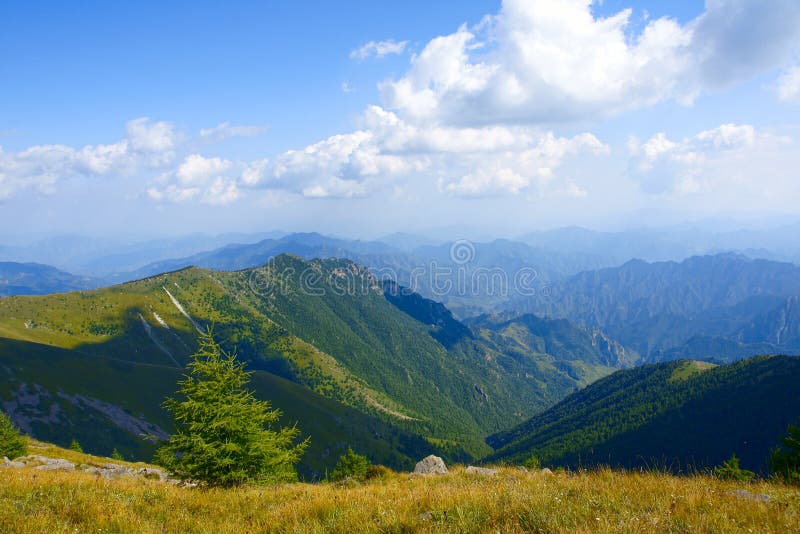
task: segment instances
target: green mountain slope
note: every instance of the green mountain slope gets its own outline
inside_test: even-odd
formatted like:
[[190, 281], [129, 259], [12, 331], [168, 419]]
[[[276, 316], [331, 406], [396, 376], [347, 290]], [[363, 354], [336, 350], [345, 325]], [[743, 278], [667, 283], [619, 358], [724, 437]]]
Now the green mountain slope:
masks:
[[[77, 379], [71, 375], [45, 384], [39, 373], [58, 373], [60, 363], [49, 370], [45, 364], [33, 369], [34, 360], [25, 360], [28, 353], [42, 353], [43, 347], [63, 351], [59, 362], [85, 362], [86, 396], [142, 415], [141, 419], [165, 430], [159, 403], [174, 387], [175, 378], [196, 346], [197, 331], [213, 324], [216, 337], [229, 350], [237, 349], [240, 358], [274, 384], [262, 393], [290, 416], [334, 459], [349, 435], [365, 444], [368, 431], [379, 441], [362, 452], [377, 451], [375, 459], [397, 464], [409, 461], [403, 450], [419, 450], [424, 444], [420, 437], [450, 459], [465, 459], [490, 452], [482, 437], [520, 422], [557, 401], [577, 386], [613, 371], [615, 363], [579, 353], [573, 360], [586, 359], [579, 374], [571, 367], [552, 364], [558, 357], [510, 346], [501, 335], [494, 339], [455, 320], [446, 308], [411, 293], [388, 294], [376, 278], [363, 267], [346, 260], [305, 260], [284, 254], [261, 269], [227, 272], [188, 268], [100, 290], [32, 297], [0, 298], [0, 337], [24, 344], [0, 351], [0, 362], [20, 362], [27, 386], [44, 385], [52, 397], [62, 386], [67, 395]], [[139, 388], [116, 397], [109, 394], [115, 383], [127, 380], [123, 369], [103, 381], [92, 381], [91, 361], [152, 370], [173, 376], [165, 386], [140, 394], [147, 407], [124, 404], [145, 387], [142, 380], [132, 380]], [[332, 442], [328, 432], [304, 428], [307, 420], [319, 426], [340, 424], [313, 407], [320, 397], [328, 399], [325, 411], [342, 410], [382, 423], [379, 430], [367, 431], [378, 423], [351, 425]], [[295, 402], [292, 411], [278, 399], [289, 389], [297, 396], [308, 395], [307, 403]], [[21, 403], [29, 389], [4, 391], [3, 401]], [[98, 436], [85, 438], [102, 449], [109, 444]], [[323, 466], [321, 448], [309, 464]], [[129, 449], [146, 450], [146, 443], [129, 443]], [[397, 450], [400, 457], [385, 459], [389, 450]], [[556, 337], [569, 335], [568, 322]], [[89, 422], [81, 420], [76, 427], [89, 427]], [[401, 441], [412, 445], [394, 447]]]
[[[71, 350], [16, 340], [0, 339], [0, 394], [3, 409], [22, 430], [34, 436], [67, 447], [72, 439], [77, 439], [87, 451], [107, 456], [116, 448], [128, 459], [150, 459], [156, 447], [156, 438], [163, 438], [171, 429], [171, 421], [160, 405], [165, 397], [173, 394], [183, 371], [166, 365], [130, 362], [109, 357], [90, 355], [79, 349]], [[258, 371], [253, 374], [252, 384], [258, 397], [269, 400], [283, 411], [282, 424], [298, 424], [303, 436], [312, 436], [311, 444], [299, 466], [301, 474], [310, 478], [319, 478], [332, 468], [338, 458], [349, 446], [367, 452], [373, 461], [408, 469], [419, 457], [436, 451], [427, 441], [381, 420], [321, 396], [303, 387], [266, 372]]]
[[734, 453], [741, 458], [743, 467], [764, 471], [769, 452], [785, 432], [787, 424], [795, 422], [800, 415], [800, 396], [796, 385], [800, 382], [800, 358], [784, 356], [754, 358], [723, 366], [686, 360], [675, 361], [619, 371], [566, 398], [555, 406], [511, 430], [491, 436], [487, 441], [496, 450], [491, 459], [521, 460], [533, 454], [547, 464], [572, 466], [606, 464], [630, 467], [661, 466], [677, 470], [717, 465]]
[[[532, 409], [541, 409], [562, 398], [577, 382], [563, 373], [568, 383], [554, 391], [549, 390], [547, 383], [554, 372], [542, 371], [536, 359], [507, 353], [505, 346], [486, 339], [473, 339], [468, 329], [454, 319], [445, 308], [406, 291], [391, 295], [367, 269], [347, 260], [306, 260], [286, 255], [277, 258], [264, 269], [231, 274], [231, 283], [246, 302], [296, 336], [331, 356], [345, 368], [393, 403], [388, 408], [402, 415], [397, 424], [433, 438], [459, 442], [471, 453], [481, 453], [485, 446], [478, 437], [507, 426], [510, 419], [519, 420]], [[248, 285], [264, 286], [262, 291], [242, 291]], [[602, 376], [612, 370], [601, 365], [597, 373]]]

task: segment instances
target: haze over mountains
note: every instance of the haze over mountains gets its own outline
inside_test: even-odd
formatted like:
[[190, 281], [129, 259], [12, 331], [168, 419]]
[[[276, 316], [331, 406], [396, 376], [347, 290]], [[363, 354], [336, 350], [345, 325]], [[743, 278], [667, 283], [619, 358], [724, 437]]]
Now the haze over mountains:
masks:
[[[326, 440], [332, 429], [304, 428], [319, 440], [304, 459], [306, 471], [320, 473], [328, 456], [355, 442], [384, 462], [401, 468], [427, 449], [452, 458], [478, 458], [489, 451], [482, 437], [535, 414], [577, 388], [631, 363], [625, 349], [605, 340], [598, 332], [574, 327], [565, 322], [536, 324], [486, 321], [469, 327], [455, 320], [444, 307], [414, 294], [385, 288], [365, 268], [346, 260], [303, 260], [296, 256], [282, 255], [275, 260], [275, 271], [252, 270], [221, 272], [191, 268], [105, 289], [37, 297], [11, 297], [0, 300], [0, 330], [6, 387], [3, 391], [4, 410], [23, 428], [43, 438], [63, 442], [73, 433], [81, 442], [100, 450], [114, 445], [133, 454], [146, 454], [149, 436], [161, 436], [169, 430], [159, 403], [195, 347], [197, 331], [211, 325], [219, 339], [257, 372], [260, 391], [277, 404], [306, 392], [287, 409], [287, 417], [330, 424], [332, 411], [364, 427], [345, 425], [349, 439]], [[313, 286], [307, 286], [306, 273], [315, 274]], [[341, 283], [359, 290], [343, 292]]]
[[[234, 243], [184, 256], [150, 262], [133, 269], [120, 269], [124, 260], [142, 262], [154, 257], [209, 246], [227, 237], [207, 238], [198, 236], [124, 246], [127, 253], [115, 251], [101, 257], [87, 251], [83, 265], [105, 266], [94, 271], [96, 276], [73, 276], [39, 267], [6, 264], [0, 292], [4, 294], [34, 294], [91, 288], [138, 279], [191, 266], [227, 271], [261, 267], [280, 254], [293, 254], [306, 259], [335, 257], [346, 258], [368, 267], [377, 277], [390, 279], [446, 306], [458, 317], [463, 319], [487, 313], [533, 313], [540, 316], [561, 318], [602, 331], [649, 362], [685, 357], [725, 361], [775, 351], [795, 352], [800, 350], [796, 297], [800, 294], [798, 268], [788, 262], [765, 258], [790, 258], [797, 253], [791, 226], [766, 231], [714, 232], [681, 227], [661, 230], [643, 230], [613, 233], [592, 231], [574, 227], [526, 235], [518, 241], [500, 239], [486, 242], [444, 241], [398, 233], [380, 240], [366, 241], [337, 238], [315, 233], [277, 235], [249, 243]], [[71, 238], [63, 243], [53, 239], [27, 249], [26, 257], [49, 257], [76, 240]], [[237, 237], [250, 241], [264, 236], [250, 235]], [[88, 240], [83, 240], [81, 251], [89, 250]], [[755, 247], [756, 242], [773, 248]]]
[[[194, 237], [100, 250], [81, 240], [85, 262], [65, 255], [73, 265], [94, 266], [97, 277], [77, 276], [39, 264], [3, 263], [0, 295], [20, 295], [0, 298], [0, 354], [6, 386], [0, 393], [3, 408], [23, 429], [41, 438], [64, 444], [74, 437], [100, 453], [116, 448], [134, 457], [147, 457], [170, 428], [161, 405], [196, 345], [197, 332], [212, 325], [218, 338], [254, 370], [256, 391], [285, 411], [284, 419], [316, 438], [300, 468], [304, 476], [318, 477], [347, 446], [355, 446], [380, 462], [407, 469], [418, 456], [432, 452], [451, 460], [519, 459], [533, 451], [555, 465], [574, 465], [592, 450], [596, 461], [609, 460], [625, 466], [641, 465], [641, 458], [669, 457], [677, 465], [712, 465], [735, 449], [753, 468], [764, 469], [763, 450], [800, 411], [784, 398], [788, 386], [754, 378], [750, 370], [779, 365], [781, 375], [794, 376], [793, 357], [750, 365], [750, 357], [762, 354], [800, 354], [800, 266], [763, 257], [791, 256], [788, 239], [774, 238], [786, 248], [758, 252], [755, 248], [723, 252], [685, 234], [670, 238], [653, 231], [609, 234], [570, 228], [525, 236], [524, 240], [440, 241], [401, 233], [376, 241], [342, 239], [314, 233], [241, 237], [254, 242], [219, 244], [217, 238]], [[754, 411], [741, 433], [692, 455], [686, 442], [670, 441], [660, 449], [643, 437], [657, 420], [684, 420], [692, 402], [710, 402], [720, 410], [725, 396], [748, 383], [757, 397], [787, 406], [765, 431]], [[26, 249], [25, 258], [58, 254], [57, 240]], [[764, 440], [743, 450], [741, 440], [759, 428]], [[748, 364], [704, 372], [708, 367], [745, 359]], [[694, 410], [698, 430], [711, 412]], [[668, 378], [676, 373], [690, 377], [691, 386]], [[126, 261], [147, 262], [134, 269], [119, 270]], [[626, 256], [645, 251], [646, 260]], [[728, 235], [728, 244], [746, 243]], [[609, 423], [596, 419], [607, 412]]]

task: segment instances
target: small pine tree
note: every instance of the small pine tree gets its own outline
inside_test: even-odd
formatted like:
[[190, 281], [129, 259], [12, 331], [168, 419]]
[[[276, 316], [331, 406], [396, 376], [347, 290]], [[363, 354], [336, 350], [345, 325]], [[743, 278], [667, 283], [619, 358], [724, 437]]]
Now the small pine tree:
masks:
[[539, 469], [541, 466], [540, 460], [535, 455], [531, 455], [524, 461], [523, 466], [528, 469], [531, 470]]
[[27, 454], [27, 442], [23, 436], [21, 436], [11, 421], [4, 413], [0, 412], [0, 457], [4, 456], [13, 459]]
[[714, 476], [723, 480], [733, 480], [743, 482], [750, 482], [755, 476], [754, 472], [740, 468], [739, 459], [734, 453], [728, 460], [724, 461], [722, 465], [714, 468], [713, 473]]
[[368, 469], [372, 464], [366, 456], [356, 454], [349, 446], [347, 452], [341, 456], [330, 476], [330, 481], [340, 481], [348, 477], [356, 480], [363, 481], [366, 479]]
[[770, 466], [773, 472], [787, 482], [795, 484], [800, 484], [800, 427], [793, 425], [789, 425], [787, 435], [781, 439], [781, 446], [773, 450], [770, 457]]
[[124, 461], [124, 458], [122, 454], [115, 448], [114, 448], [112, 452], [111, 457], [112, 459], [120, 461]]
[[234, 353], [230, 354], [222, 350], [210, 331], [200, 336], [200, 346], [187, 367], [188, 374], [179, 384], [179, 399], [168, 398], [163, 405], [173, 415], [177, 432], [157, 451], [156, 461], [180, 477], [213, 486], [231, 486], [251, 482], [271, 482], [296, 480], [297, 476], [294, 469], [309, 441], [293, 444], [300, 431], [295, 427], [271, 430], [281, 415], [278, 410], [272, 410], [268, 402], [258, 400], [247, 388], [251, 373], [246, 372]]
[[75, 439], [73, 439], [70, 444], [69, 449], [73, 451], [82, 453], [84, 452], [79, 442]]

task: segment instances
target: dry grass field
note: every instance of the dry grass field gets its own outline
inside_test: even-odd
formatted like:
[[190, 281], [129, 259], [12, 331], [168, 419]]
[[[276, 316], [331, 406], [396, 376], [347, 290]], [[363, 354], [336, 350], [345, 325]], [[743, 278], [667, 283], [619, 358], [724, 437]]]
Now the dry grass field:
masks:
[[[0, 468], [0, 532], [341, 532], [615, 532], [800, 532], [800, 488], [765, 481], [748, 484], [725, 482], [704, 476], [677, 477], [658, 473], [619, 472], [608, 470], [571, 473], [524, 472], [516, 468], [500, 468], [494, 477], [469, 474], [457, 466], [448, 475], [423, 477], [400, 473], [362, 484], [291, 484], [279, 486], [226, 489], [187, 488], [145, 479], [108, 480], [81, 472], [40, 471], [30, 468]], [[52, 447], [32, 449], [32, 453], [67, 458], [73, 461], [99, 464], [110, 461]], [[770, 496], [766, 501], [733, 493], [741, 489]]]

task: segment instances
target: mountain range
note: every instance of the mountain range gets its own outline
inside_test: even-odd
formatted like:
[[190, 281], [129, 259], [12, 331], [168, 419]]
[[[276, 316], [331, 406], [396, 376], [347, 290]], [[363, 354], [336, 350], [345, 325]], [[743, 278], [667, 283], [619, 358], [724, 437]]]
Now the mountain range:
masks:
[[0, 297], [15, 295], [39, 295], [99, 287], [101, 281], [89, 277], [73, 275], [50, 266], [34, 263], [0, 262]]
[[787, 356], [751, 358], [756, 355], [800, 354], [800, 266], [728, 252], [673, 261], [624, 260], [588, 246], [594, 235], [572, 228], [562, 231], [577, 244], [551, 251], [558, 233], [529, 235], [528, 241], [444, 242], [399, 234], [393, 243], [339, 239], [313, 233], [268, 236], [96, 277], [74, 275], [41, 264], [0, 263], [0, 403], [26, 433], [64, 445], [77, 438], [87, 450], [107, 455], [115, 448], [130, 457], [149, 459], [158, 441], [172, 430], [160, 402], [173, 391], [201, 331], [211, 327], [225, 349], [236, 352], [252, 372], [255, 391], [284, 412], [283, 422], [298, 425], [312, 443], [299, 469], [306, 478], [320, 478], [349, 446], [368, 454], [373, 461], [405, 469], [423, 454], [436, 453], [449, 461], [520, 460], [533, 453], [551, 465], [607, 464], [634, 467], [657, 464], [676, 470], [713, 466], [734, 452], [751, 468], [765, 471], [765, 452], [800, 411], [792, 399], [798, 360]]
[[635, 259], [617, 267], [579, 273], [553, 285], [548, 293], [529, 297], [518, 297], [507, 306], [513, 310], [530, 312], [545, 316], [566, 318], [576, 323], [599, 328], [616, 341], [639, 352], [646, 361], [659, 361], [676, 356], [727, 361], [758, 354], [799, 351], [798, 338], [800, 323], [796, 309], [800, 286], [800, 267], [789, 263], [750, 259], [742, 255], [727, 253], [711, 256], [692, 257], [681, 262], [649, 263]]
[[401, 287], [382, 283], [364, 267], [347, 260], [305, 260], [293, 255], [280, 255], [265, 268], [226, 272], [187, 268], [104, 289], [31, 297], [16, 296], [0, 299], [0, 361], [8, 378], [2, 394], [3, 408], [23, 428], [44, 439], [65, 443], [75, 437], [89, 450], [104, 452], [112, 446], [145, 457], [153, 446], [147, 435], [163, 436], [171, 429], [160, 406], [196, 345], [197, 332], [211, 326], [225, 348], [232, 350], [256, 373], [258, 392], [298, 423], [312, 436], [312, 446], [304, 461], [305, 472], [319, 477], [348, 444], [368, 450], [375, 460], [403, 468], [424, 451], [435, 451], [451, 459], [477, 458], [490, 451], [483, 438], [548, 407], [572, 391], [631, 363], [627, 351], [598, 334], [562, 321], [532, 325], [528, 319], [497, 324], [490, 320], [468, 327], [442, 306]]

